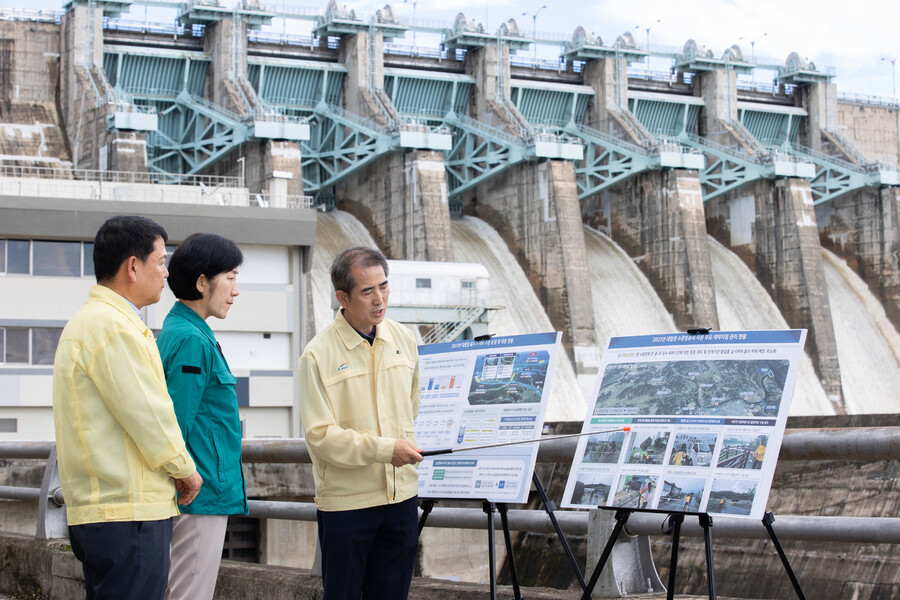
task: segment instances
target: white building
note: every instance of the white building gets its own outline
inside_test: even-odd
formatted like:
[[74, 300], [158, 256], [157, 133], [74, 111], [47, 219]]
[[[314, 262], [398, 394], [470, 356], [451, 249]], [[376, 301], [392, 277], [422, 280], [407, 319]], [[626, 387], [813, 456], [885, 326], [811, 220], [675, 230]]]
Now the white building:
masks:
[[[315, 234], [316, 212], [307, 208], [266, 208], [250, 206], [246, 189], [230, 188], [228, 203], [193, 186], [153, 185], [153, 199], [138, 187], [104, 181], [101, 189], [82, 193], [96, 182], [11, 178], [0, 178], [0, 440], [53, 440], [52, 366], [56, 343], [64, 325], [86, 300], [93, 277], [92, 242], [99, 226], [113, 214], [139, 214], [156, 220], [167, 230], [171, 248], [193, 232], [215, 232], [237, 242], [245, 256], [238, 280], [241, 293], [227, 319], [209, 321], [237, 378], [237, 391], [245, 437], [301, 437], [293, 370], [307, 336], [306, 281]], [[167, 288], [160, 303], [143, 309], [145, 321], [157, 332], [175, 299]]]

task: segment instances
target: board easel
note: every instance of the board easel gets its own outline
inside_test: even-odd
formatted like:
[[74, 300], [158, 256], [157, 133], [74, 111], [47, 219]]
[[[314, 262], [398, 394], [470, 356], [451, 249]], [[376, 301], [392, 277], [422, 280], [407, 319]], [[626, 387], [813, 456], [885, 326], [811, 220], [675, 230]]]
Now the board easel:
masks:
[[[603, 568], [608, 560], [614, 545], [632, 513], [637, 512], [644, 512], [667, 515], [670, 528], [666, 533], [671, 532], [673, 537], [667, 588], [667, 600], [673, 600], [674, 594], [681, 527], [686, 516], [697, 516], [704, 535], [709, 599], [716, 600], [716, 587], [712, 547], [712, 533], [713, 519], [708, 513], [686, 512], [666, 512], [654, 510], [630, 508], [604, 507], [600, 506], [601, 510], [616, 510], [615, 519], [616, 523], [582, 596], [582, 600], [589, 600], [598, 581]], [[762, 522], [772, 540], [799, 600], [806, 600], [802, 590], [772, 526], [775, 518], [771, 512], [766, 512]]]
[[[497, 597], [496, 584], [496, 561], [494, 545], [494, 511], [499, 512], [507, 553], [510, 576], [516, 600], [522, 600], [515, 562], [508, 519], [508, 503], [496, 503], [484, 500], [481, 506], [487, 516], [491, 594], [492, 600]], [[582, 590], [586, 589], [586, 583], [582, 572], [555, 515], [556, 505], [549, 498], [544, 487], [537, 474], [533, 472], [532, 481], [539, 495], [545, 511], [549, 517]], [[420, 535], [431, 512], [438, 501], [433, 499], [423, 499], [421, 503], [422, 512], [418, 524], [418, 530]]]
[[[513, 551], [508, 519], [508, 505], [504, 503], [497, 503], [485, 500], [482, 503], [482, 508], [487, 517], [489, 568], [490, 596], [492, 600], [497, 600], [497, 580], [495, 538], [495, 512], [499, 512], [507, 552], [509, 572], [515, 600], [523, 600], [520, 589]], [[423, 511], [418, 523], [419, 534], [421, 534], [428, 517], [438, 500], [432, 499], [423, 499], [421, 506]]]

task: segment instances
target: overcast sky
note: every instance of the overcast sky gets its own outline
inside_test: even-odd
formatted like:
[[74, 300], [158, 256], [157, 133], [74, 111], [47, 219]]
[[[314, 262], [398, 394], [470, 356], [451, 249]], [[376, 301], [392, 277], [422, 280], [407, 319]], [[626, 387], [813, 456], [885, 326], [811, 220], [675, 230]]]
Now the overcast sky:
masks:
[[[625, 31], [631, 31], [640, 47], [647, 42], [646, 27], [650, 26], [650, 45], [655, 48], [663, 46], [681, 49], [689, 38], [712, 50], [717, 57], [732, 44], [740, 45], [746, 58], [751, 55], [751, 40], [755, 40], [755, 56], [782, 62], [792, 50], [822, 67], [834, 67], [839, 92], [892, 97], [893, 83], [890, 59], [900, 55], [900, 0], [601, 0], [594, 2], [548, 0], [417, 0], [415, 7], [416, 22], [440, 20], [450, 23], [460, 11], [492, 32], [508, 18], [515, 18], [526, 35], [530, 35], [536, 23], [537, 32], [553, 32], [569, 37], [579, 25], [599, 36], [609, 45]], [[64, 3], [60, 0], [0, 0], [0, 6], [59, 9]], [[374, 0], [342, 0], [341, 4], [355, 10], [360, 17], [366, 17], [385, 4]], [[312, 7], [323, 11], [327, 3], [298, 0], [262, 0], [263, 4]], [[403, 18], [413, 19], [413, 3], [392, 3], [395, 14]], [[145, 7], [135, 4], [125, 19], [144, 20]], [[421, 32], [417, 37], [417, 46], [437, 45]], [[287, 24], [287, 31], [309, 29], [309, 23]], [[771, 80], [772, 71], [761, 71], [754, 76], [761, 81]], [[539, 47], [539, 56], [551, 58], [554, 48]], [[654, 60], [653, 70], [666, 70], [665, 61]], [[286, 27], [276, 22], [271, 28], [279, 31]], [[525, 50], [519, 56], [531, 56], [531, 50]], [[223, 5], [231, 5], [232, 0], [220, 0]], [[409, 32], [406, 41], [401, 43], [412, 44]], [[148, 19], [155, 20], [152, 7]]]

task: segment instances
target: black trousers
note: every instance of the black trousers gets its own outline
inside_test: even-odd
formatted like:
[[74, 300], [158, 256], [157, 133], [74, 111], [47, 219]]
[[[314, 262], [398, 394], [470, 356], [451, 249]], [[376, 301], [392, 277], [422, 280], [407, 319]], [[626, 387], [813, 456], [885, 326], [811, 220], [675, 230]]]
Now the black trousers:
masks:
[[172, 528], [172, 518], [158, 521], [135, 521], [83, 524], [69, 527], [69, 535], [74, 554], [83, 565], [86, 593], [86, 600], [163, 600], [166, 588], [169, 569], [169, 550]]
[[319, 542], [322, 548], [322, 561], [324, 592], [323, 600], [405, 600], [408, 596], [413, 573], [418, 542], [417, 514], [417, 496], [400, 503], [347, 511], [317, 512]]

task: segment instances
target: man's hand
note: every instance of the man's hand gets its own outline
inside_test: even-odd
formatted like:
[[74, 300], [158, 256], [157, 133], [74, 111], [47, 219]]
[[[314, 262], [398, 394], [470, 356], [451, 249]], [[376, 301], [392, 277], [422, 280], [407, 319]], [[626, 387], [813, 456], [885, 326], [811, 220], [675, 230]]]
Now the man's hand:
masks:
[[203, 482], [202, 478], [199, 473], [195, 471], [192, 475], [183, 479], [175, 479], [175, 486], [180, 495], [178, 501], [178, 505], [186, 505], [191, 503], [197, 496], [202, 486]]
[[423, 460], [423, 450], [418, 448], [408, 441], [403, 439], [395, 439], [393, 455], [391, 463], [394, 467], [398, 467], [409, 464], [417, 464]]

